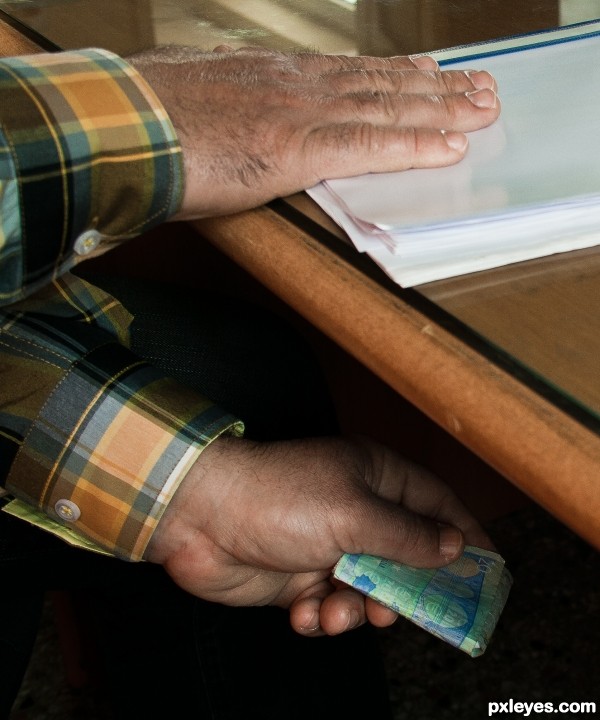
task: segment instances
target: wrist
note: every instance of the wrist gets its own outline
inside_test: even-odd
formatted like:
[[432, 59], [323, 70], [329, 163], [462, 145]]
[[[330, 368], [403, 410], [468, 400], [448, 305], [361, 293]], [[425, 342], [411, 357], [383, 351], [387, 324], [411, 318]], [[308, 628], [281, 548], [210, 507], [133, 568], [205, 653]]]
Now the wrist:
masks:
[[[180, 483], [158, 524], [149, 542], [143, 558], [152, 563], [164, 564], [192, 541], [193, 537], [209, 526], [218, 509], [220, 495], [227, 492], [226, 485], [235, 483], [235, 475], [239, 473], [242, 465], [242, 455], [252, 443], [243, 439], [220, 435], [205, 447]], [[220, 489], [218, 495], [213, 492], [214, 488]]]

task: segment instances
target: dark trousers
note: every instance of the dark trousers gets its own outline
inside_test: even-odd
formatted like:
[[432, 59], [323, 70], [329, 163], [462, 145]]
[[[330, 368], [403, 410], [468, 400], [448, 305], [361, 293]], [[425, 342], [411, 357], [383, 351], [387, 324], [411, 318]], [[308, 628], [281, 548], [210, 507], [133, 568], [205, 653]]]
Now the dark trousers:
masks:
[[[0, 712], [7, 714], [23, 675], [35, 636], [44, 593], [49, 589], [77, 589], [85, 592], [90, 626], [94, 629], [115, 717], [133, 719], [150, 717], [287, 720], [298, 718], [388, 718], [390, 714], [382, 664], [374, 632], [368, 626], [336, 638], [302, 638], [290, 629], [286, 610], [275, 608], [231, 608], [198, 600], [178, 589], [160, 568], [146, 563], [133, 564], [72, 549], [56, 539], [0, 512], [0, 690]], [[174, 377], [205, 394], [246, 421], [246, 436], [259, 441], [330, 434], [336, 430], [335, 417], [319, 370], [302, 340], [277, 318], [263, 311], [228, 299], [116, 278], [89, 278], [115, 295], [136, 315], [132, 330], [132, 349]]]

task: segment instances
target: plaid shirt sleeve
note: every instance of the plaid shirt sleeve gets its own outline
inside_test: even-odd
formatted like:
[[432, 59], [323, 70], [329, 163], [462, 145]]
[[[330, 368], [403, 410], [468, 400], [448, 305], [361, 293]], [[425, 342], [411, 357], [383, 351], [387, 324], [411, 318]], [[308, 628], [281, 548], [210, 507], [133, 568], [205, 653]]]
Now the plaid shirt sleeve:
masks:
[[153, 92], [134, 69], [118, 57], [101, 49], [4, 59], [0, 61], [0, 172], [2, 212], [0, 222], [0, 302], [12, 302], [64, 272], [80, 258], [89, 255], [99, 245], [119, 241], [133, 236], [169, 217], [181, 203], [183, 173], [180, 147], [168, 117]]
[[0, 481], [6, 494], [30, 505], [29, 518], [51, 519], [112, 554], [131, 560], [140, 560], [154, 530], [177, 487], [204, 447], [223, 432], [241, 433], [241, 423], [220, 408], [167, 378], [127, 348], [128, 313], [114, 298], [66, 271], [78, 260], [102, 246], [131, 237], [168, 218], [179, 207], [182, 191], [181, 151], [167, 115], [149, 87], [125, 61], [106, 51], [89, 50], [0, 60], [0, 304]]

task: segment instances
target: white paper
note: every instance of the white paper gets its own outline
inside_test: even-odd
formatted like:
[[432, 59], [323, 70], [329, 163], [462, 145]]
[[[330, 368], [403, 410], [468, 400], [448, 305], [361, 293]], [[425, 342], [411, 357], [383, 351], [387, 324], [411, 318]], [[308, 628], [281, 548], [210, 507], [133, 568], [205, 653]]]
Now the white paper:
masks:
[[[600, 34], [600, 21], [498, 43], [483, 44], [449, 51], [436, 57], [448, 68], [489, 70], [497, 79], [502, 106], [501, 118], [491, 127], [469, 134], [470, 145], [466, 158], [453, 167], [367, 175], [346, 179], [330, 180], [308, 192], [347, 231], [359, 250], [368, 252], [399, 284], [408, 285], [600, 243]], [[469, 59], [446, 64], [443, 59], [461, 52]], [[584, 33], [588, 36], [564, 41], [573, 35]], [[536, 47], [522, 48], [533, 43]]]

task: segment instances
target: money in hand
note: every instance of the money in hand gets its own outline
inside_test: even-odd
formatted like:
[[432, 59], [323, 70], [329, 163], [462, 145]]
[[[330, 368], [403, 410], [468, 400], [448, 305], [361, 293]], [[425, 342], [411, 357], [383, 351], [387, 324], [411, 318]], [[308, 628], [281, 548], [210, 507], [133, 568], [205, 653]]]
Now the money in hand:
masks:
[[462, 556], [451, 564], [441, 568], [429, 569], [416, 568], [369, 555], [345, 554], [334, 567], [334, 577], [393, 610], [438, 637], [474, 657], [484, 653], [506, 601], [513, 580], [501, 556], [493, 552], [467, 545]]

